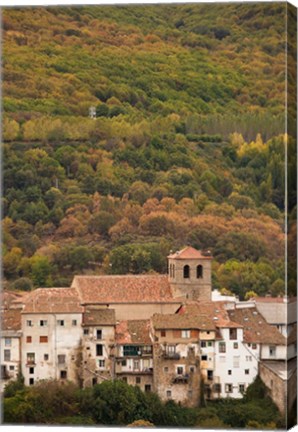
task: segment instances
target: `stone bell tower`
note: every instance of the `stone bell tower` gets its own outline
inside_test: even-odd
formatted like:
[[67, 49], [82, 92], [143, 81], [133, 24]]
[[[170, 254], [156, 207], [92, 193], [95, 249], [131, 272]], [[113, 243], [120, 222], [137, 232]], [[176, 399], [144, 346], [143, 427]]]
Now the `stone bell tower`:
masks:
[[198, 300], [211, 301], [211, 293], [212, 289], [211, 280], [211, 265], [212, 257], [209, 251], [205, 254], [191, 247], [187, 247], [179, 251], [178, 251], [168, 256], [168, 277], [174, 297], [184, 297], [190, 300]]

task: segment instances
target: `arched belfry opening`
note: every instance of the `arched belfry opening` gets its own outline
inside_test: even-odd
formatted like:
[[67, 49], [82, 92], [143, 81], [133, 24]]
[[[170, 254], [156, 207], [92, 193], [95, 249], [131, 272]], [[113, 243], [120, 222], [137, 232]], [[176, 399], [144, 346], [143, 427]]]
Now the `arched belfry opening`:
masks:
[[211, 283], [211, 265], [212, 257], [210, 252], [199, 251], [189, 246], [179, 251], [173, 252], [168, 256], [168, 267], [169, 271], [168, 278], [173, 295], [173, 297], [184, 297], [191, 300], [211, 300], [211, 292], [212, 288]]
[[197, 279], [202, 279], [203, 277], [203, 267], [202, 265], [198, 265], [196, 269], [196, 273]]
[[190, 267], [189, 265], [185, 265], [183, 268], [183, 275], [184, 279], [189, 279], [190, 277]]

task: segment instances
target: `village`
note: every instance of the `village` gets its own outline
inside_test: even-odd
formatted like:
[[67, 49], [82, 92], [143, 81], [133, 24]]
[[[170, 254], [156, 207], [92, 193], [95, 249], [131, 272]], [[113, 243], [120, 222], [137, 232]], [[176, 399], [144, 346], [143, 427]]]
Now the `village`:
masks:
[[296, 338], [296, 299], [285, 297], [256, 297], [244, 302], [233, 296], [225, 296], [212, 289], [211, 274], [212, 257], [209, 251], [199, 251], [189, 246], [168, 256], [168, 274], [85, 276], [75, 275], [71, 287], [63, 288], [39, 288], [27, 293], [8, 291], [2, 292], [1, 373], [1, 390], [21, 372], [28, 387], [42, 380], [58, 380], [62, 383], [69, 380], [84, 388], [109, 380], [122, 380], [133, 386], [139, 386], [143, 392], [156, 392], [164, 402], [171, 399], [188, 407], [199, 406], [201, 399], [210, 400], [221, 398], [241, 398], [250, 384], [259, 376], [266, 386], [270, 396], [282, 414], [293, 407], [296, 397], [296, 383], [297, 379], [296, 356], [297, 345]]

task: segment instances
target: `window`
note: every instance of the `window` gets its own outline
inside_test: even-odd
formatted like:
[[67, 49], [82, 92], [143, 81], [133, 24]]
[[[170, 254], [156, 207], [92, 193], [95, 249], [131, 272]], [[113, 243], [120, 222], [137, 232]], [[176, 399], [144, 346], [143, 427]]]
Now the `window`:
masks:
[[170, 390], [167, 390], [166, 393], [167, 398], [171, 398], [172, 394]]
[[127, 377], [123, 377], [122, 380], [123, 382], [127, 383]]
[[29, 374], [34, 374], [34, 367], [30, 367], [29, 370]]
[[92, 378], [92, 386], [95, 386], [97, 383], [97, 378], [93, 377], [95, 378]]
[[228, 375], [232, 375], [232, 370], [228, 370]]
[[27, 320], [26, 323], [26, 324], [28, 327], [32, 327], [33, 326], [33, 322], [31, 320]]
[[64, 355], [58, 355], [58, 364], [65, 364], [66, 360], [66, 356]]
[[224, 342], [219, 342], [219, 352], [221, 353], [225, 353], [226, 351], [226, 343]]
[[57, 325], [62, 326], [64, 326], [64, 320], [57, 320]]
[[269, 346], [269, 356], [271, 357], [275, 357], [276, 353], [276, 347], [274, 346]]
[[4, 352], [4, 361], [11, 361], [11, 351], [9, 349], [5, 349]]
[[177, 368], [177, 375], [183, 375], [184, 371], [183, 367], [179, 366]]
[[141, 377], [136, 377], [136, 384], [140, 384], [141, 382]]
[[212, 370], [208, 370], [207, 373], [207, 379], [209, 380], [213, 380], [213, 371]]
[[208, 347], [212, 347], [213, 345], [214, 344], [210, 341], [207, 343]]
[[139, 370], [140, 368], [140, 364], [139, 360], [133, 360], [133, 370]]
[[31, 343], [32, 341], [32, 336], [27, 336], [26, 339], [26, 343]]
[[245, 369], [245, 374], [248, 375], [249, 375], [249, 369]]
[[144, 392], [151, 392], [151, 385], [149, 384], [145, 384], [144, 390], [146, 391]]
[[29, 385], [34, 385], [34, 378], [30, 378], [29, 381]]
[[243, 394], [245, 391], [245, 384], [239, 384], [239, 392]]
[[174, 345], [167, 345], [166, 348], [166, 352], [169, 356], [174, 355], [175, 355], [176, 351], [176, 346]]
[[165, 330], [161, 330], [161, 337], [166, 337], [166, 331]]
[[43, 326], [47, 326], [47, 320], [40, 320], [40, 321], [39, 325], [43, 327]]
[[138, 356], [141, 352], [141, 348], [138, 346], [131, 345], [127, 345], [123, 347], [123, 355], [126, 356]]
[[197, 268], [197, 278], [203, 278], [203, 267], [202, 265], [198, 265]]
[[34, 364], [35, 362], [35, 353], [27, 353], [27, 364]]
[[169, 368], [168, 367], [164, 367], [164, 372], [166, 372], [166, 374], [169, 370]]
[[185, 265], [183, 269], [183, 276], [186, 280], [186, 278], [190, 278], [190, 269], [189, 265]]
[[15, 371], [15, 366], [11, 365], [9, 366], [9, 370], [13, 371], [14, 369]]
[[48, 341], [48, 336], [40, 336], [39, 341], [41, 343], [47, 343]]
[[97, 344], [96, 347], [96, 356], [102, 356], [103, 354], [103, 345], [99, 344]]
[[105, 360], [99, 360], [99, 363], [98, 364], [100, 368], [104, 368], [105, 366]]
[[221, 384], [217, 383], [216, 382], [213, 386], [213, 391], [217, 393], [221, 393]]
[[63, 379], [67, 379], [67, 371], [65, 370], [61, 370], [60, 373], [60, 378]]
[[201, 344], [201, 348], [205, 348], [207, 345], [206, 346], [206, 341], [201, 341], [200, 346]]
[[237, 339], [237, 330], [236, 328], [232, 328], [230, 329], [229, 330], [230, 340], [233, 340]]
[[257, 344], [256, 343], [252, 343], [252, 349], [255, 349], [253, 350], [257, 349]]
[[202, 355], [201, 358], [202, 361], [207, 361], [208, 358], [207, 355]]
[[233, 388], [232, 384], [225, 384], [225, 392], [227, 393], [231, 393], [233, 392]]
[[190, 369], [189, 369], [191, 373], [195, 372], [195, 366], [190, 366]]
[[77, 326], [77, 320], [72, 320], [72, 326]]
[[184, 338], [190, 338], [190, 330], [182, 330], [181, 333], [181, 337]]
[[126, 366], [127, 365], [127, 361], [126, 360], [122, 360], [121, 363], [122, 366]]
[[236, 349], [238, 349], [238, 343], [236, 342], [233, 343], [233, 348]]
[[233, 368], [239, 368], [240, 366], [240, 356], [234, 356], [233, 359]]
[[143, 345], [142, 352], [144, 354], [152, 354], [152, 346], [150, 345], [145, 345], [144, 347]]
[[102, 330], [98, 330], [100, 329], [96, 330], [96, 338], [99, 340], [103, 339], [102, 338]]
[[44, 354], [44, 360], [47, 361], [49, 360], [49, 355], [48, 354]]
[[12, 342], [11, 338], [5, 338], [5, 346], [11, 346], [11, 342]]
[[252, 362], [252, 356], [246, 356], [246, 361], [250, 362], [251, 360]]
[[89, 335], [89, 328], [84, 328], [83, 334], [85, 335]]
[[219, 356], [219, 362], [221, 363], [225, 363], [226, 361], [226, 357], [224, 356]]

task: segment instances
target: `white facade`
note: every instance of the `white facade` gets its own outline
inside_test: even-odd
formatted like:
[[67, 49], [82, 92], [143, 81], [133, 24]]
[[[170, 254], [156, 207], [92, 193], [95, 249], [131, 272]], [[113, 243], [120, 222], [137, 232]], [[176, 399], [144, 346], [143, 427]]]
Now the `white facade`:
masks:
[[20, 338], [21, 334], [14, 331], [1, 331], [1, 348], [0, 353], [1, 375], [1, 380], [0, 391], [2, 392], [5, 386], [9, 381], [17, 378], [18, 373], [20, 369], [21, 354], [20, 349]]
[[23, 331], [22, 340], [22, 370], [25, 380], [25, 385], [33, 385], [38, 381], [44, 379], [65, 379], [77, 382], [78, 380], [77, 367], [76, 363], [82, 336], [82, 329], [81, 325], [82, 319], [82, 314], [78, 313], [60, 314], [39, 314], [22, 314], [22, 327]]
[[218, 385], [217, 390], [214, 394], [214, 396], [225, 398], [227, 397], [240, 398], [242, 397], [243, 393], [254, 380], [258, 373], [258, 360], [243, 342], [243, 330], [240, 328], [222, 328], [221, 330], [222, 340], [217, 340], [215, 343], [215, 359], [214, 384]]

